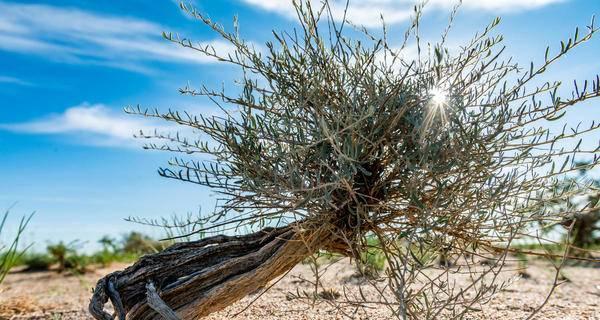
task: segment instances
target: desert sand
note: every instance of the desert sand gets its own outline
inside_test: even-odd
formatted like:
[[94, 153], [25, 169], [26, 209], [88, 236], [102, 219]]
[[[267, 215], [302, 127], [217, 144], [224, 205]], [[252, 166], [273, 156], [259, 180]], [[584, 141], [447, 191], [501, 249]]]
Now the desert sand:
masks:
[[[296, 293], [313, 292], [313, 286], [310, 282], [313, 278], [310, 265], [300, 264], [278, 281], [272, 284], [268, 290], [261, 290], [224, 310], [210, 316], [210, 320], [233, 319], [258, 319], [262, 320], [289, 319], [384, 319], [389, 318], [389, 313], [384, 306], [376, 306], [366, 309], [357, 309], [351, 306], [339, 307], [344, 300], [344, 292], [351, 295], [357, 293], [361, 287], [367, 294], [376, 294], [367, 280], [356, 275], [356, 269], [346, 258], [328, 267], [322, 276], [322, 286], [334, 293], [318, 303], [311, 303], [309, 299], [300, 300], [293, 297]], [[96, 280], [110, 272], [127, 266], [117, 264], [107, 268], [99, 268], [84, 275], [60, 275], [54, 272], [26, 272], [12, 271], [0, 288], [0, 319], [92, 319], [86, 312], [87, 304]], [[562, 272], [567, 281], [556, 289], [555, 293], [535, 319], [600, 319], [600, 265], [587, 265], [585, 266], [565, 266]], [[549, 263], [539, 260], [528, 263], [527, 272], [528, 277], [517, 278], [513, 285], [496, 296], [488, 305], [478, 306], [479, 311], [471, 314], [467, 319], [524, 319], [545, 299], [554, 277], [554, 272]]]

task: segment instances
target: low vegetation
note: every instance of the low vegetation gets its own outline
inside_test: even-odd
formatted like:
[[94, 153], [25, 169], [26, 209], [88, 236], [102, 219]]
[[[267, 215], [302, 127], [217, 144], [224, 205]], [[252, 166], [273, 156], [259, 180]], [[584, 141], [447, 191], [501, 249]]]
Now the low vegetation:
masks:
[[19, 265], [25, 265], [26, 267], [25, 271], [44, 271], [49, 269], [53, 262], [52, 258], [48, 255], [44, 253], [32, 253], [24, 256], [20, 261]]
[[45, 252], [30, 252], [20, 255], [14, 261], [13, 266], [24, 266], [24, 271], [30, 272], [54, 270], [59, 273], [76, 274], [81, 274], [90, 270], [90, 266], [95, 265], [102, 267], [106, 267], [116, 262], [122, 262], [126, 263], [134, 261], [143, 255], [164, 249], [164, 245], [158, 241], [146, 235], [136, 232], [132, 232], [123, 236], [122, 240], [117, 240], [106, 235], [98, 241], [102, 247], [100, 250], [90, 254], [81, 253], [81, 242], [76, 241], [68, 243], [62, 241], [48, 245]]
[[379, 242], [376, 238], [372, 237], [367, 237], [366, 249], [361, 252], [360, 257], [357, 262], [358, 269], [361, 275], [368, 277], [375, 278], [379, 275], [379, 273], [385, 269], [386, 261], [385, 253], [378, 247]]

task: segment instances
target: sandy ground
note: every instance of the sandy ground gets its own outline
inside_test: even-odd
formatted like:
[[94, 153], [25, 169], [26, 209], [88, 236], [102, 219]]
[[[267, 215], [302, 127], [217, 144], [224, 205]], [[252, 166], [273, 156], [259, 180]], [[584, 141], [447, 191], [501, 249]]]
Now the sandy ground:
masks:
[[[65, 276], [50, 272], [39, 272], [35, 273], [15, 272], [10, 274], [0, 288], [0, 319], [92, 319], [85, 312], [94, 282], [102, 276], [114, 270], [123, 268], [125, 265], [115, 265], [109, 268], [98, 269], [82, 276]], [[343, 297], [313, 305], [291, 297], [298, 292], [311, 292], [312, 284], [304, 279], [312, 280], [313, 276], [308, 265], [299, 265], [265, 292], [258, 292], [208, 318], [212, 320], [233, 319], [342, 319], [350, 317], [357, 319], [389, 319], [386, 309], [380, 306], [356, 311], [352, 308], [345, 308], [341, 310], [333, 305], [344, 301]], [[570, 280], [558, 288], [544, 309], [537, 315], [536, 319], [600, 319], [600, 266], [568, 266], [563, 269], [563, 274]], [[526, 279], [521, 278], [508, 289], [498, 294], [494, 300], [487, 305], [478, 307], [482, 310], [473, 314], [469, 319], [525, 319], [546, 296], [553, 279], [553, 270], [549, 264], [541, 261], [530, 262], [527, 271], [530, 277]], [[371, 286], [363, 279], [356, 277], [354, 268], [346, 259], [330, 266], [322, 276], [323, 286], [343, 295], [344, 292], [357, 293], [361, 287], [368, 294], [374, 294]]]

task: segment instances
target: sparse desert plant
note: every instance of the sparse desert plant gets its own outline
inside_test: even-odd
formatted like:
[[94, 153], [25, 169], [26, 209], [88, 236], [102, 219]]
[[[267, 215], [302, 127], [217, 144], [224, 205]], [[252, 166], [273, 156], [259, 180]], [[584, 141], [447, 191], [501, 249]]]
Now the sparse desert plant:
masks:
[[[16, 265], [20, 260], [26, 249], [23, 250], [19, 248], [19, 241], [33, 214], [22, 217], [15, 231], [16, 233], [12, 239], [8, 244], [2, 243], [0, 237], [0, 284], [1, 284], [12, 267]], [[10, 210], [6, 210], [0, 222], [0, 236], [4, 236], [6, 231], [5, 227], [9, 216]]]
[[123, 236], [122, 245], [120, 249], [122, 251], [125, 253], [140, 255], [157, 252], [161, 250], [163, 246], [160, 242], [155, 240], [148, 236], [138, 232], [131, 232]]
[[64, 263], [65, 270], [75, 274], [82, 274], [86, 273], [91, 262], [91, 258], [86, 255], [75, 252], [66, 256]]
[[47, 246], [47, 250], [48, 254], [52, 257], [53, 261], [58, 264], [57, 272], [61, 273], [66, 270], [66, 265], [67, 255], [74, 252], [75, 250], [70, 244], [66, 244], [61, 241], [55, 244], [51, 244]]
[[77, 250], [80, 244], [81, 243], [76, 240], [69, 243], [65, 243], [62, 241], [47, 246], [47, 251], [53, 262], [57, 264], [57, 272], [61, 273], [66, 271], [74, 273], [84, 273], [90, 261], [89, 257], [78, 253]]
[[[98, 319], [113, 319], [103, 308], [110, 298], [120, 319], [175, 318], [200, 318], [225, 307], [269, 283], [320, 249], [359, 259], [366, 252], [369, 236], [377, 239], [376, 246], [386, 257], [387, 271], [381, 277], [388, 285], [380, 300], [361, 301], [363, 305], [386, 307], [394, 318], [461, 319], [508, 285], [499, 276], [516, 239], [535, 239], [540, 234], [532, 226], [562, 223], [567, 215], [550, 210], [550, 202], [565, 195], [556, 190], [562, 176], [579, 169], [574, 162], [585, 155], [594, 158], [586, 167], [596, 167], [600, 161], [592, 134], [600, 131], [599, 121], [553, 131], [552, 123], [561, 123], [576, 104], [600, 96], [600, 79], [574, 83], [572, 95], [562, 96], [563, 82], [538, 82], [542, 75], [563, 57], [591, 39], [599, 31], [594, 22], [555, 49], [547, 49], [542, 61], [522, 67], [503, 56], [502, 36], [495, 33], [499, 18], [455, 51], [446, 47], [447, 27], [438, 43], [423, 44], [418, 34], [422, 6], [415, 7], [415, 17], [399, 43], [392, 43], [385, 27], [380, 35], [359, 27], [353, 29], [343, 14], [333, 13], [328, 0], [313, 8], [313, 0], [294, 1], [300, 27], [290, 32], [276, 32], [264, 51], [241, 39], [236, 25], [231, 33], [190, 6], [181, 5], [189, 15], [210, 27], [236, 50], [223, 56], [214, 48], [165, 32], [166, 39], [201, 54], [238, 67], [241, 71], [240, 92], [187, 87], [180, 89], [185, 95], [209, 97], [221, 108], [221, 114], [206, 116], [185, 112], [148, 110], [138, 106], [128, 112], [161, 119], [199, 132], [197, 139], [189, 133], [142, 133], [139, 137], [163, 140], [165, 144], [150, 142], [148, 148], [184, 155], [160, 170], [161, 176], [208, 187], [221, 196], [217, 210], [202, 220], [203, 227], [193, 233], [247, 228], [256, 232], [237, 236], [219, 235], [177, 244], [159, 253], [144, 256], [131, 267], [99, 280], [90, 303], [90, 312]], [[460, 267], [437, 267], [421, 260], [442, 253]], [[418, 54], [412, 59], [402, 55], [412, 38]], [[462, 285], [447, 279], [466, 275], [470, 282]], [[568, 249], [556, 258], [569, 257]], [[568, 144], [579, 139], [584, 143]]]
[[22, 263], [26, 266], [25, 271], [45, 271], [49, 270], [51, 266], [54, 262], [53, 258], [47, 254], [43, 253], [31, 253], [24, 255]]
[[111, 263], [119, 260], [119, 255], [122, 253], [118, 245], [116, 240], [108, 236], [104, 236], [97, 242], [102, 245], [102, 249], [91, 256], [90, 261], [93, 263], [99, 264], [104, 267], [110, 265]]
[[91, 262], [94, 263], [99, 264], [103, 267], [109, 266], [112, 262], [119, 261], [119, 258], [118, 253], [113, 252], [104, 250], [92, 254], [91, 258]]
[[98, 241], [102, 246], [102, 251], [111, 252], [115, 253], [120, 250], [118, 246], [118, 244], [117, 240], [107, 235], [105, 235], [99, 240]]
[[99, 264], [104, 267], [108, 266], [114, 262], [131, 262], [137, 260], [141, 255], [158, 251], [162, 249], [162, 244], [148, 236], [135, 232], [131, 232], [131, 233], [124, 235], [121, 241], [115, 239], [108, 236], [102, 237], [98, 242], [102, 245], [102, 249], [88, 257], [89, 263]]

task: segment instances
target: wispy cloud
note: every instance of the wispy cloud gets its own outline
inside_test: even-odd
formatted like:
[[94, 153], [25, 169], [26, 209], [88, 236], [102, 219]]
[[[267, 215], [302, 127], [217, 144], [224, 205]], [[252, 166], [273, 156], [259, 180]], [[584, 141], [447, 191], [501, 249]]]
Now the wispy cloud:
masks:
[[[514, 12], [539, 8], [549, 5], [567, 1], [569, 0], [463, 0], [463, 6], [467, 9], [472, 9], [477, 10], [479, 9], [497, 12], [497, 11], [506, 12]], [[452, 7], [457, 1], [439, 0], [431, 1], [432, 5], [442, 8], [447, 7]]]
[[[8, 3], [0, 1], [0, 50], [36, 56], [62, 62], [96, 64], [142, 72], [148, 71], [147, 62], [160, 61], [191, 63], [213, 63], [215, 60], [178, 46], [169, 43], [161, 38], [162, 31], [170, 31], [169, 28], [156, 23], [132, 17], [104, 15], [79, 9], [39, 5]], [[224, 54], [233, 50], [232, 46], [220, 40], [214, 40], [201, 43], [215, 45], [219, 52]]]
[[125, 114], [124, 112], [117, 112], [102, 104], [91, 104], [85, 103], [80, 105], [69, 108], [62, 113], [48, 116], [41, 119], [36, 119], [28, 122], [12, 124], [0, 124], [0, 130], [22, 133], [35, 134], [69, 135], [77, 137], [77, 141], [84, 144], [100, 146], [129, 147], [139, 147], [142, 143], [133, 137], [142, 130], [147, 134], [156, 131], [163, 132], [171, 131], [172, 127], [166, 126], [162, 123]]
[[33, 86], [33, 84], [27, 81], [17, 78], [8, 76], [4, 76], [0, 75], [0, 83], [4, 83], [17, 85], [22, 86]]
[[[422, 1], [412, 0], [366, 0], [356, 1], [350, 0], [347, 10], [347, 18], [353, 22], [368, 27], [376, 27], [380, 26], [380, 16], [382, 13], [387, 24], [395, 24], [408, 20], [413, 12], [414, 5]], [[509, 12], [534, 9], [555, 3], [566, 1], [567, 0], [463, 0], [463, 8], [470, 10], [484, 10], [494, 12]], [[290, 18], [295, 18], [296, 14], [291, 4], [293, 0], [240, 0], [246, 3], [268, 11], [274, 12]], [[447, 10], [456, 4], [456, 1], [448, 0], [430, 0], [426, 7], [429, 10]], [[329, 0], [335, 19], [341, 20], [344, 14], [344, 10], [346, 6], [346, 0]], [[310, 0], [315, 3], [315, 8], [320, 6], [321, 0]]]

